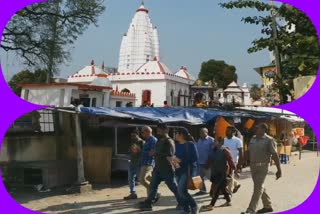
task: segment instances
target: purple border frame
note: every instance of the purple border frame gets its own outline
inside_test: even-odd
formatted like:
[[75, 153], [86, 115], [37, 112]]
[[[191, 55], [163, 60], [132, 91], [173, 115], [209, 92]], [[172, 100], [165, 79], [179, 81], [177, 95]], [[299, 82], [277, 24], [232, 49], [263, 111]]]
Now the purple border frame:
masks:
[[[2, 69], [0, 68], [1, 73], [0, 76], [0, 85], [1, 89], [0, 100], [2, 100], [6, 103], [10, 103], [10, 107], [4, 104], [0, 105], [1, 118], [0, 133], [0, 138], [3, 139], [7, 129], [15, 119], [30, 111], [42, 108], [42, 106], [32, 104], [25, 101], [16, 96], [8, 87], [2, 73]], [[315, 98], [320, 94], [316, 93], [320, 90], [319, 78], [317, 78], [314, 84], [308, 92], [301, 98], [291, 103], [279, 107], [293, 112], [301, 116], [308, 122], [315, 132], [318, 137], [320, 133], [319, 119], [314, 116], [314, 112], [317, 112], [317, 106]], [[40, 2], [45, 0], [0, 0], [0, 32], [2, 33], [6, 24], [14, 13], [30, 4]], [[288, 3], [306, 13], [314, 24], [318, 32], [320, 32], [320, 17], [317, 16], [320, 10], [320, 0], [280, 0], [281, 2]], [[0, 178], [0, 211], [6, 213], [38, 213], [25, 208], [17, 203], [7, 192], [2, 180]], [[320, 209], [320, 205], [319, 201], [320, 195], [320, 183], [319, 179], [313, 192], [303, 203], [296, 207], [282, 213], [301, 213], [309, 211], [313, 212]]]

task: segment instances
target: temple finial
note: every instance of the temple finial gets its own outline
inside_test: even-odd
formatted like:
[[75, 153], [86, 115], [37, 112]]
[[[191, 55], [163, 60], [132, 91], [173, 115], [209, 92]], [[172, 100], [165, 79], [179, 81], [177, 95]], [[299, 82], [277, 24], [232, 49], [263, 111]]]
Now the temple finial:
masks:
[[141, 3], [144, 7], [144, 0], [142, 0]]

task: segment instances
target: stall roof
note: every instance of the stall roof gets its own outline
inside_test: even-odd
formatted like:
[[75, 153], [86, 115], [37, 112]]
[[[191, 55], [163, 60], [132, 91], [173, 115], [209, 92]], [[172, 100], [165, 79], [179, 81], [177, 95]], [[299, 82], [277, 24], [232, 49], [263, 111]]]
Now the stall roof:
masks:
[[145, 120], [161, 123], [174, 123], [181, 122], [190, 124], [194, 125], [207, 124], [215, 119], [220, 116], [227, 117], [237, 117], [260, 118], [267, 119], [272, 117], [272, 115], [268, 113], [261, 113], [238, 110], [228, 111], [223, 109], [219, 109], [185, 108], [166, 108], [136, 107], [113, 108], [107, 107], [81, 107], [81, 112], [84, 113], [98, 115], [103, 115], [118, 118], [127, 118]]
[[256, 112], [266, 113], [270, 113], [273, 115], [280, 115], [280, 118], [285, 119], [292, 122], [304, 122], [304, 119], [298, 116], [292, 112], [285, 110], [276, 108], [266, 107], [239, 107], [238, 109], [251, 111]]

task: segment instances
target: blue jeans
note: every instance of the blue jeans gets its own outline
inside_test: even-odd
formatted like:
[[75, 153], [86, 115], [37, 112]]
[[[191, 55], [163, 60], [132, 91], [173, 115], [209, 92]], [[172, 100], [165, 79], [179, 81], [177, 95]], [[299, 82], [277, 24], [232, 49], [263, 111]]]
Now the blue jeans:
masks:
[[128, 182], [130, 190], [130, 193], [135, 193], [135, 182], [137, 175], [139, 171], [139, 167], [131, 164], [129, 165], [128, 174]]
[[156, 199], [156, 196], [158, 191], [158, 187], [161, 182], [164, 181], [168, 187], [175, 196], [176, 200], [177, 200], [178, 204], [182, 204], [182, 201], [180, 196], [179, 195], [177, 185], [174, 174], [173, 172], [168, 174], [169, 173], [164, 173], [162, 174], [158, 169], [154, 169], [152, 175], [152, 179], [150, 185], [150, 192], [147, 198], [146, 202], [150, 203]]
[[177, 175], [176, 177], [178, 184], [178, 192], [183, 202], [182, 203], [185, 212], [190, 212], [190, 208], [196, 208], [197, 206], [196, 202], [188, 192], [187, 184], [188, 182], [188, 174], [187, 172], [180, 175]]

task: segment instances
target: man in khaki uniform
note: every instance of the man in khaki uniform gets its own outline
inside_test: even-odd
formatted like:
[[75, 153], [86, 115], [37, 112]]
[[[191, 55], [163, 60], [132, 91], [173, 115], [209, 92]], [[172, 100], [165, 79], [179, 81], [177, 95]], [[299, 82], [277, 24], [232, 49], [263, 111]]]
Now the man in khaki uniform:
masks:
[[279, 158], [277, 153], [276, 144], [273, 138], [267, 135], [268, 126], [265, 124], [259, 124], [256, 128], [256, 134], [251, 140], [248, 147], [249, 152], [250, 164], [250, 168], [254, 185], [254, 191], [248, 208], [245, 213], [256, 213], [256, 209], [258, 204], [259, 199], [261, 198], [263, 203], [263, 209], [259, 209], [257, 213], [264, 213], [273, 212], [273, 210], [270, 198], [266, 192], [266, 190], [263, 185], [267, 175], [270, 161], [270, 157], [274, 161], [277, 168], [276, 179], [279, 179], [282, 175]]

